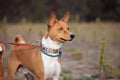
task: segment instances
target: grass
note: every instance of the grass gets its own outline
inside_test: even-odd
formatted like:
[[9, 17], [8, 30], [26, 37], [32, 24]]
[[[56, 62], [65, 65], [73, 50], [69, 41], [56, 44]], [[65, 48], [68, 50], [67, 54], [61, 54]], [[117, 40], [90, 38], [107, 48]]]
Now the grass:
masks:
[[105, 33], [102, 34], [101, 44], [99, 45], [101, 45], [101, 49], [99, 58], [100, 70], [100, 80], [104, 80], [105, 78], [105, 54], [106, 44]]
[[78, 79], [75, 80], [95, 80], [91, 77], [88, 77], [81, 73]]
[[61, 80], [72, 80], [72, 76], [70, 75], [71, 71], [67, 69], [63, 68], [61, 74]]

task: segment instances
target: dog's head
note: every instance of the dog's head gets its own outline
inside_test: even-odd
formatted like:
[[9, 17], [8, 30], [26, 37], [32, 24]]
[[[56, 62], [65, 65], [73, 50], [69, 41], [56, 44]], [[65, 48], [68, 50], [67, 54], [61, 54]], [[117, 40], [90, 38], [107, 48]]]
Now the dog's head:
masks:
[[68, 20], [69, 22], [70, 13], [68, 12], [65, 13], [61, 20], [57, 20], [56, 16], [54, 12], [52, 12], [49, 19], [48, 24], [48, 29], [45, 36], [47, 39], [48, 35], [53, 41], [57, 41], [58, 42], [63, 43], [67, 41], [73, 41], [71, 40], [75, 37], [74, 34], [73, 34], [69, 31]]

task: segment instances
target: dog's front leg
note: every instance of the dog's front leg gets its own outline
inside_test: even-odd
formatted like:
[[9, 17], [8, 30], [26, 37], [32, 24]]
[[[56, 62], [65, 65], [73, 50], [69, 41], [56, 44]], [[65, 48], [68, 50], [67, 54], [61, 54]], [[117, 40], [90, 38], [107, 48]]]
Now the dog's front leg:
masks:
[[59, 80], [60, 75], [61, 71], [61, 67], [59, 63], [58, 63], [56, 67], [56, 73], [53, 77], [53, 80]]
[[55, 76], [54, 75], [53, 80], [59, 80], [59, 76]]
[[53, 80], [59, 80], [60, 74], [59, 72], [58, 75], [57, 73], [54, 77], [53, 75]]

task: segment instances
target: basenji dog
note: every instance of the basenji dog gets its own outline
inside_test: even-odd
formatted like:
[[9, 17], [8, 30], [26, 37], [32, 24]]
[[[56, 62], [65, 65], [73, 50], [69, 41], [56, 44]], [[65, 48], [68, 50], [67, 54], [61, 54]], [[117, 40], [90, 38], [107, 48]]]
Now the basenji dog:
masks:
[[[36, 75], [37, 80], [59, 80], [59, 78], [61, 70], [61, 61], [60, 57], [62, 52], [61, 51], [62, 44], [66, 42], [66, 41], [70, 41], [76, 36], [69, 31], [68, 20], [69, 22], [70, 13], [68, 12], [65, 13], [61, 20], [57, 20], [56, 16], [54, 12], [51, 12], [51, 14], [48, 23], [48, 27], [46, 32], [43, 38], [42, 39], [42, 43], [41, 41], [42, 46], [41, 47], [35, 46], [32, 47], [28, 46], [14, 46], [11, 52], [11, 53], [8, 58], [8, 80], [12, 80], [14, 79], [14, 75], [16, 71], [18, 66], [21, 65], [26, 68], [30, 70], [32, 73]], [[14, 43], [19, 43], [24, 44], [25, 42], [22, 36], [21, 35], [17, 35], [14, 40]]]
[[3, 64], [2, 57], [5, 51], [5, 48], [3, 44], [0, 44], [0, 80], [4, 80], [4, 71]]

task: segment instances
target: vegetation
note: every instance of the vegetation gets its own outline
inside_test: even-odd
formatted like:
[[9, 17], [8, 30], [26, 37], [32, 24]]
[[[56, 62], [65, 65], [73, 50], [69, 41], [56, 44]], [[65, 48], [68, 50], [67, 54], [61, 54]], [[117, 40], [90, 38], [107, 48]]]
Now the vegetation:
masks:
[[64, 69], [63, 67], [61, 75], [61, 80], [72, 80], [72, 76], [70, 75], [71, 71], [67, 69]]
[[11, 22], [17, 22], [21, 20], [22, 18], [26, 18], [28, 22], [29, 21], [37, 22], [41, 21], [42, 22], [47, 20], [48, 16], [52, 10], [56, 12], [58, 17], [62, 16], [64, 12], [69, 11], [71, 12], [71, 21], [78, 21], [76, 22], [83, 21], [93, 21], [97, 18], [100, 18], [101, 20], [110, 21], [108, 20], [116, 21], [120, 21], [120, 8], [119, 3], [120, 5], [120, 0], [68, 0], [50, 0], [0, 0], [0, 20], [2, 20], [4, 16], [6, 16], [8, 21]]
[[104, 80], [105, 78], [105, 71], [104, 73], [105, 69], [105, 53], [106, 45], [105, 34], [104, 32], [101, 40], [101, 50], [99, 59], [100, 61], [99, 60], [100, 68], [100, 80]]

